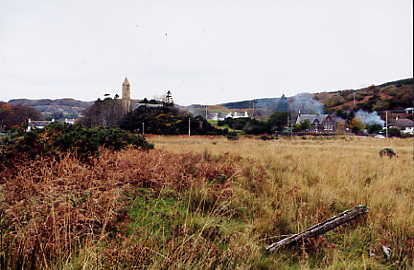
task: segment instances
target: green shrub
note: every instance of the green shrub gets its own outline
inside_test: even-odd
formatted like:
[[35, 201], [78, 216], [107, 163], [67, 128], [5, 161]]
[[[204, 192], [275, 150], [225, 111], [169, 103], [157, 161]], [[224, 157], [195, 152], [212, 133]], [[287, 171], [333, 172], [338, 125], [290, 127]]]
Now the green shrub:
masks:
[[55, 123], [42, 129], [38, 129], [13, 137], [5, 142], [0, 150], [0, 164], [10, 163], [16, 160], [24, 160], [25, 158], [34, 159], [40, 156], [51, 156], [58, 157], [64, 153], [71, 153], [81, 160], [85, 160], [92, 156], [99, 156], [99, 148], [102, 147], [118, 151], [130, 145], [136, 147], [143, 149], [150, 149], [154, 146], [148, 143], [142, 136], [132, 134], [117, 128], [84, 128], [80, 126]]
[[229, 132], [226, 136], [228, 140], [238, 140], [239, 138], [238, 133], [236, 132]]
[[278, 136], [271, 136], [263, 135], [258, 138], [265, 141], [268, 140], [277, 140], [279, 139]]
[[396, 128], [389, 128], [388, 131], [388, 136], [393, 137], [399, 137], [401, 136], [401, 132], [400, 129]]
[[369, 134], [373, 134], [377, 133], [383, 129], [382, 125], [376, 124], [372, 125], [368, 125], [367, 127], [368, 131]]

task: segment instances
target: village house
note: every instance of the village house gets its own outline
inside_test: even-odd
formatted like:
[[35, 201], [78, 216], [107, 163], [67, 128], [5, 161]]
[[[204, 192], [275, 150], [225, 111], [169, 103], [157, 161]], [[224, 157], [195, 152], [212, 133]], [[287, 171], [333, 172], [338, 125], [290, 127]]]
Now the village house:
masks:
[[406, 134], [414, 135], [414, 121], [411, 120], [406, 118], [398, 118], [394, 120], [390, 120], [388, 125], [390, 129], [391, 128], [396, 128], [400, 129], [401, 133]]
[[56, 121], [53, 119], [50, 121], [32, 121], [29, 117], [28, 122], [27, 130], [26, 131], [28, 132], [34, 129], [42, 129], [48, 125]]
[[335, 131], [336, 129], [336, 121], [334, 117], [328, 114], [301, 114], [300, 111], [296, 119], [295, 124], [299, 124], [305, 122], [305, 121], [309, 121], [312, 130], [315, 131]]
[[[28, 121], [28, 125], [26, 131], [28, 132], [34, 129], [42, 129], [46, 127], [46, 126], [55, 122], [55, 118], [50, 121], [32, 121], [29, 117]], [[64, 121], [65, 124], [73, 125], [75, 123], [75, 119], [69, 119], [65, 118]]]
[[226, 114], [218, 113], [213, 114], [213, 115], [211, 118], [211, 120], [216, 120], [223, 121], [227, 118], [237, 119], [238, 118], [248, 118], [249, 116], [247, 111], [243, 112], [245, 113], [239, 112], [230, 112]]

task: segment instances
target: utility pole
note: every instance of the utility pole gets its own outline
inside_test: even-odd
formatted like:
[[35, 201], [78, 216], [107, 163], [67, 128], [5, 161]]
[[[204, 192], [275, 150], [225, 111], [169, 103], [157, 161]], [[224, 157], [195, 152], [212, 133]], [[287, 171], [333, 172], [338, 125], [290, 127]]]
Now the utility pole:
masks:
[[191, 117], [189, 117], [188, 120], [188, 136], [191, 136]]
[[354, 109], [356, 104], [355, 97], [355, 89], [353, 92], [353, 99]]
[[252, 109], [253, 113], [252, 114], [252, 118], [255, 119], [255, 101], [253, 98], [252, 105]]
[[[411, 111], [412, 115], [412, 119], [414, 120], [414, 107]], [[413, 149], [413, 161], [414, 159], [414, 143], [412, 144], [413, 148], [412, 151]]]
[[208, 105], [206, 105], [205, 108], [205, 119], [208, 120]]
[[292, 137], [292, 134], [290, 132], [290, 118], [289, 120], [290, 116], [289, 118], [289, 112], [287, 116], [288, 116], [288, 130], [291, 137]]
[[388, 111], [386, 111], [386, 120], [385, 124], [386, 132], [386, 138], [388, 138]]

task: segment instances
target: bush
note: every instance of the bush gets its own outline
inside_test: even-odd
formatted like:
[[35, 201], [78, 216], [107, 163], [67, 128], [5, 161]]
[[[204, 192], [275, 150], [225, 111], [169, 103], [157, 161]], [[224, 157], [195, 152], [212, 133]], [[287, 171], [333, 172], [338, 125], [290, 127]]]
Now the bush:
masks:
[[368, 131], [369, 134], [373, 134], [377, 133], [383, 129], [382, 125], [376, 124], [372, 125], [368, 125], [367, 127]]
[[353, 133], [358, 133], [358, 132], [363, 130], [364, 128], [365, 130], [365, 125], [357, 118], [353, 117], [355, 118], [351, 119], [350, 123], [350, 127]]
[[219, 121], [218, 123], [220, 127], [221, 126], [227, 125], [232, 129], [239, 130], [243, 130], [243, 129], [250, 120], [249, 118], [237, 118], [235, 119], [231, 118], [227, 118], [223, 121]]
[[236, 133], [238, 132], [229, 132], [226, 137], [227, 137], [228, 140], [238, 140], [239, 138], [238, 134]]
[[311, 129], [312, 126], [309, 120], [304, 120], [306, 121], [303, 121], [297, 124], [295, 124], [294, 129], [296, 131], [305, 131]]
[[274, 140], [274, 139], [278, 140], [279, 138], [276, 136], [269, 136], [263, 135], [259, 137], [261, 138], [260, 139], [265, 141], [270, 140]]
[[148, 143], [141, 135], [132, 135], [120, 129], [108, 128], [84, 128], [80, 126], [55, 123], [42, 129], [36, 129], [20, 136], [16, 136], [6, 141], [0, 150], [0, 164], [13, 163], [13, 161], [21, 161], [27, 159], [33, 159], [43, 156], [50, 156], [59, 158], [63, 153], [71, 153], [81, 160], [86, 160], [90, 157], [99, 155], [99, 148], [102, 147], [118, 151], [130, 145], [138, 148], [145, 149], [150, 149], [154, 146]]
[[256, 135], [265, 133], [269, 133], [271, 132], [268, 124], [266, 121], [261, 121], [254, 119], [249, 119], [248, 121], [243, 128], [243, 131], [247, 134], [254, 134]]
[[388, 131], [388, 136], [393, 137], [399, 137], [401, 136], [401, 132], [400, 129], [396, 128], [389, 128]]
[[329, 107], [334, 107], [342, 104], [345, 103], [345, 99], [341, 96], [338, 96], [336, 95], [332, 97], [328, 100], [326, 105]]

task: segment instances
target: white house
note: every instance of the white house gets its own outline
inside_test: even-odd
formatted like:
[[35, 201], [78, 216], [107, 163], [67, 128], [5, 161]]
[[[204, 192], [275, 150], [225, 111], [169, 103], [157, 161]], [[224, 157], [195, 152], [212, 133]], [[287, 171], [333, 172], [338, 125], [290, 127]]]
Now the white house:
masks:
[[405, 118], [402, 118], [392, 121], [391, 122], [389, 125], [391, 127], [399, 128], [401, 131], [401, 133], [406, 134], [414, 135], [414, 121]]
[[[42, 129], [48, 125], [55, 122], [55, 119], [53, 119], [50, 121], [32, 121], [29, 117], [28, 122], [28, 126], [26, 130], [28, 132], [35, 128], [38, 129]], [[74, 124], [76, 119], [69, 119], [65, 118], [64, 121], [65, 124], [73, 125]]]
[[64, 123], [71, 125], [73, 125], [75, 123], [76, 119], [71, 119], [65, 118]]
[[27, 132], [28, 132], [35, 128], [38, 129], [42, 129], [46, 126], [56, 121], [53, 119], [50, 121], [32, 121], [29, 117], [28, 122]]
[[247, 111], [243, 113], [233, 112], [234, 113], [230, 112], [224, 117], [224, 119], [227, 118], [231, 118], [235, 119], [240, 118], [248, 118], [249, 116], [247, 112]]

